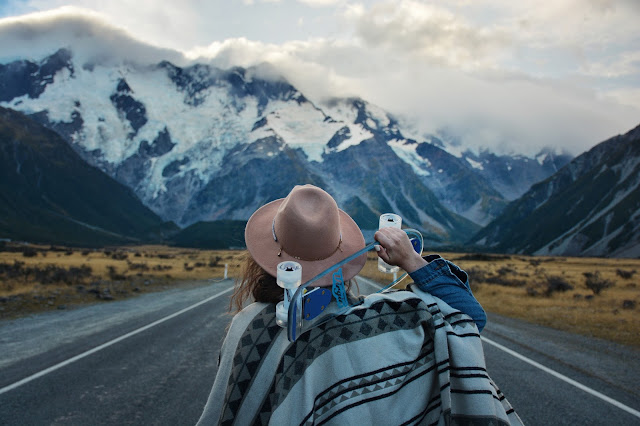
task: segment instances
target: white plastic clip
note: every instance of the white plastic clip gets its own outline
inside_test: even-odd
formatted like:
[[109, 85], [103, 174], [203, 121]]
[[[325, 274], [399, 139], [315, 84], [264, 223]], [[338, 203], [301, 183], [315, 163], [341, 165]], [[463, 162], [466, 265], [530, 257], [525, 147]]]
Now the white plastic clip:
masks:
[[291, 261], [286, 261], [278, 264], [277, 269], [277, 285], [284, 289], [284, 300], [276, 305], [276, 323], [283, 328], [287, 326], [288, 318], [288, 311], [291, 300], [296, 289], [301, 285], [302, 271], [302, 267], [299, 263]]

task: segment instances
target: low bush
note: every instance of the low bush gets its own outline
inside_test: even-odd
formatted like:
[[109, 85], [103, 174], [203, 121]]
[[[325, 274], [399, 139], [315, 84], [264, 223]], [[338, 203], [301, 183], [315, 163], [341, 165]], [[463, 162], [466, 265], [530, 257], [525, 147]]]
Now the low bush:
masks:
[[63, 283], [69, 285], [76, 285], [82, 283], [92, 275], [92, 268], [85, 265], [78, 267], [71, 267], [68, 269], [52, 265], [49, 265], [42, 269], [38, 268], [34, 268], [34, 279], [44, 285], [50, 284]]
[[153, 268], [154, 271], [158, 271], [171, 270], [173, 267], [170, 265], [155, 265]]
[[85, 265], [78, 267], [74, 267], [66, 268], [53, 265], [47, 265], [43, 267], [26, 267], [24, 262], [14, 261], [13, 265], [5, 263], [0, 264], [0, 279], [17, 279], [32, 280], [44, 285], [53, 284], [65, 284], [69, 285], [80, 284], [92, 275], [92, 268]]
[[457, 260], [472, 261], [489, 261], [506, 260], [510, 260], [512, 256], [504, 255], [491, 254], [481, 253], [477, 253], [473, 254], [468, 254], [457, 259]]
[[505, 278], [500, 276], [491, 276], [485, 280], [485, 282], [504, 286], [513, 287], [521, 287], [527, 284], [524, 280], [522, 280]]
[[126, 276], [123, 274], [118, 273], [114, 266], [108, 266], [107, 268], [109, 276], [109, 278], [113, 281], [122, 281], [126, 280]]
[[551, 296], [555, 292], [565, 292], [574, 289], [574, 286], [569, 283], [565, 278], [558, 276], [550, 276], [547, 278], [545, 296]]
[[38, 256], [36, 255], [39, 253], [33, 248], [25, 248], [22, 253], [23, 255], [23, 257], [28, 257], [26, 258]]
[[[528, 296], [536, 297], [539, 296], [551, 297], [555, 292], [565, 292], [574, 288], [566, 279], [560, 276], [545, 276], [545, 281], [537, 282], [532, 286], [528, 286], [526, 290]], [[573, 299], [578, 299], [582, 297], [581, 295], [575, 295]]]
[[592, 291], [596, 295], [600, 294], [601, 291], [607, 288], [613, 287], [615, 285], [612, 281], [605, 279], [600, 276], [599, 272], [596, 271], [595, 273], [590, 272], [586, 272], [583, 274], [585, 277], [585, 283], [586, 287]]
[[627, 270], [617, 269], [616, 272], [616, 274], [620, 277], [624, 279], [631, 279], [636, 272], [636, 270], [632, 270], [628, 271]]
[[112, 259], [117, 260], [124, 260], [128, 259], [128, 254], [124, 252], [116, 252], [111, 255], [111, 257]]
[[[469, 282], [472, 283], [478, 283], [485, 282], [485, 281], [487, 277], [487, 273], [484, 269], [475, 267], [473, 268], [465, 269], [468, 275]], [[210, 266], [212, 266], [211, 263]]]
[[129, 263], [128, 266], [130, 270], [148, 271], [149, 269], [148, 265], [145, 263]]

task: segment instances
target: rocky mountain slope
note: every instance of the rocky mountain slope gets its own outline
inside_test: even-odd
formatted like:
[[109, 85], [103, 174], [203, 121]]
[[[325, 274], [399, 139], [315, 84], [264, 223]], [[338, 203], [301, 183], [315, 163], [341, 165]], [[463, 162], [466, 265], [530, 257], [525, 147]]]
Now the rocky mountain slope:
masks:
[[640, 125], [625, 134], [616, 136], [603, 142], [576, 158], [551, 177], [535, 185], [523, 196], [509, 205], [500, 216], [472, 238], [473, 243], [504, 252], [563, 255], [640, 257]]

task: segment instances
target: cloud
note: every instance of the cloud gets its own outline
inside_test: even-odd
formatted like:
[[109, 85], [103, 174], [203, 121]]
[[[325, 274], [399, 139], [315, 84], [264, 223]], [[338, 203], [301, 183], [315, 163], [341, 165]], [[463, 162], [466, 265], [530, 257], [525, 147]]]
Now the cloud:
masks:
[[356, 35], [368, 46], [397, 50], [402, 50], [454, 67], [473, 68], [482, 63], [487, 65], [493, 51], [501, 50], [510, 44], [509, 37], [499, 29], [477, 27], [458, 15], [453, 14], [447, 9], [413, 0], [406, 0], [395, 2], [380, 2], [368, 9], [358, 6], [347, 9], [344, 16], [352, 22], [356, 30]]
[[443, 128], [459, 137], [464, 144], [476, 150], [489, 148], [502, 152], [536, 153], [545, 146], [558, 146], [578, 154], [608, 137], [627, 130], [638, 123], [638, 109], [617, 103], [614, 99], [602, 100], [594, 90], [582, 88], [570, 81], [535, 78], [525, 74], [492, 70], [469, 72], [441, 65], [434, 65], [431, 58], [418, 58], [402, 53], [386, 51], [384, 55], [349, 43], [320, 39], [303, 42], [292, 42], [281, 45], [265, 44], [244, 39], [235, 39], [212, 45], [199, 53], [198, 61], [210, 60], [216, 65], [224, 68], [234, 65], [249, 67], [263, 61], [269, 62], [279, 69], [289, 81], [311, 99], [320, 102], [331, 96], [359, 96], [401, 117], [410, 117], [415, 131], [411, 136], [417, 137]]
[[640, 50], [636, 51], [625, 51], [615, 57], [611, 60], [606, 62], [602, 62], [596, 61], [583, 65], [580, 72], [586, 75], [608, 77], [619, 77], [636, 75], [640, 75]]
[[307, 5], [313, 7], [325, 7], [332, 6], [345, 2], [342, 0], [296, 0], [299, 2]]
[[136, 39], [124, 29], [116, 27], [100, 14], [75, 7], [63, 7], [52, 11], [38, 12], [16, 18], [8, 18], [0, 19], [0, 39], [4, 41], [0, 46], [0, 58], [4, 63], [19, 58], [27, 58], [38, 60], [62, 47], [73, 47], [74, 54], [82, 56], [84, 60], [93, 62], [100, 61], [126, 61], [146, 63], [152, 63], [164, 60], [174, 61], [178, 63], [184, 62], [183, 54], [175, 50], [154, 46]]
[[[437, 1], [421, 2], [417, 0], [342, 2], [333, 7], [311, 8], [297, 1], [266, 3], [257, 0], [251, 7], [240, 2], [177, 3], [142, 0], [127, 9], [123, 0], [112, 0], [101, 13], [70, 7], [0, 20], [0, 59], [6, 63], [8, 58], [30, 55], [36, 59], [66, 45], [88, 57], [155, 63], [165, 59], [180, 65], [203, 61], [224, 68], [235, 66], [251, 67], [269, 62], [311, 100], [319, 103], [332, 96], [359, 96], [401, 117], [410, 117], [415, 137], [442, 129], [452, 131], [469, 147], [532, 153], [548, 145], [563, 147], [576, 154], [609, 137], [637, 125], [640, 112], [638, 72], [638, 30], [634, 28], [639, 8], [632, 2], [557, 0], [544, 7], [532, 0]], [[264, 30], [276, 28], [284, 41], [237, 36], [215, 37], [211, 31], [225, 27], [233, 34], [249, 33], [258, 21], [271, 23]], [[341, 20], [332, 33], [313, 37], [310, 28], [317, 19], [337, 15]], [[304, 37], [290, 37], [286, 31], [304, 31]], [[89, 0], [75, 0], [77, 4], [89, 4]]]

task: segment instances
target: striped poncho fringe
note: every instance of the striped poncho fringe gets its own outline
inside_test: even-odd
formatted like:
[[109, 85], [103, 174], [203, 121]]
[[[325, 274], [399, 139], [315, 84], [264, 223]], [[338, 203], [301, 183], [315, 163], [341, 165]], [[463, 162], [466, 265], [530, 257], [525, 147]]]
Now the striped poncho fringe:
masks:
[[514, 410], [487, 373], [480, 336], [474, 322], [470, 318], [429, 294], [414, 288], [410, 291], [373, 295], [366, 298], [363, 304], [304, 333], [293, 344], [287, 340], [286, 331], [275, 323], [275, 306], [270, 304], [254, 303], [235, 316], [221, 350], [220, 364], [213, 388], [198, 424], [245, 425], [249, 424], [300, 425], [349, 424], [404, 425], [513, 425], [522, 424]]

